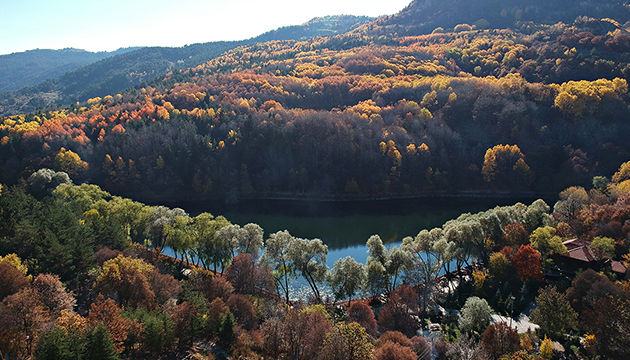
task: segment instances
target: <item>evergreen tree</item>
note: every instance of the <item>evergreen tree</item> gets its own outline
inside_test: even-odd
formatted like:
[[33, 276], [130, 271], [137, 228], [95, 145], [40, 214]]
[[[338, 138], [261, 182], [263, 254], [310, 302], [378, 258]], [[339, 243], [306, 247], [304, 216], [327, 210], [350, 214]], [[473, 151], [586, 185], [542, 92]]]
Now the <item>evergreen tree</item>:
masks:
[[219, 339], [219, 343], [224, 349], [228, 350], [236, 338], [236, 333], [234, 332], [234, 328], [237, 324], [234, 316], [231, 311], [228, 310], [220, 316], [220, 322], [218, 334]]
[[106, 326], [101, 321], [97, 327], [92, 330], [87, 337], [85, 358], [92, 360], [117, 360], [119, 359], [115, 350], [113, 341], [111, 339]]

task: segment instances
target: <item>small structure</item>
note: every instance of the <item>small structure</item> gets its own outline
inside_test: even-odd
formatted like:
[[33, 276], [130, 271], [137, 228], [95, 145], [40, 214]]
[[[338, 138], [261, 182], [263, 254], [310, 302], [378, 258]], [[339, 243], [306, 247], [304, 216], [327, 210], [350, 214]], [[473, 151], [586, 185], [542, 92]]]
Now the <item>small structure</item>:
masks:
[[612, 260], [607, 260], [607, 265], [611, 267], [612, 271], [616, 274], [618, 279], [627, 280], [625, 279], [630, 279], [630, 268], [625, 266], [624, 264], [618, 261]]
[[[608, 260], [604, 261], [590, 246], [590, 242], [583, 241], [576, 238], [576, 239], [567, 240], [563, 242], [568, 251], [566, 253], [553, 255], [552, 258], [561, 273], [569, 275], [574, 275], [580, 269], [585, 269], [590, 268], [596, 271], [601, 271], [603, 267], [608, 267], [621, 278], [627, 278], [630, 274], [627, 267], [617, 261]], [[556, 274], [547, 274], [550, 275], [558, 275]]]

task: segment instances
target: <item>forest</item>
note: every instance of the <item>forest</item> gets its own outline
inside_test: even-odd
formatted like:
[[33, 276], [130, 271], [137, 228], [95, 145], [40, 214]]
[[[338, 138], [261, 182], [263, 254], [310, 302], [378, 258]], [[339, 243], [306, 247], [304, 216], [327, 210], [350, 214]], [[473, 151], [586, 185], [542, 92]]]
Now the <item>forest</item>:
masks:
[[397, 38], [375, 37], [353, 34], [301, 41], [283, 40], [240, 47], [202, 65], [173, 72], [117, 94], [97, 97], [65, 109], [10, 116], [0, 120], [1, 183], [13, 185], [43, 166], [68, 173], [75, 182], [91, 181], [111, 192], [145, 201], [178, 201], [192, 198], [231, 200], [279, 196], [349, 197], [419, 195], [429, 193], [469, 191], [556, 193], [571, 185], [588, 186], [593, 176], [612, 173], [628, 156], [627, 134], [628, 58], [630, 36], [612, 20], [579, 19], [572, 25], [556, 24], [527, 35], [515, 30], [475, 30]]
[[[349, 257], [337, 260], [331, 269], [326, 264], [327, 247], [321, 240], [297, 238], [285, 230], [266, 235], [258, 224], [232, 225], [227, 218], [206, 213], [191, 216], [182, 209], [148, 205], [111, 194], [92, 184], [73, 185], [67, 173], [44, 169], [34, 172], [22, 186], [2, 187], [0, 194], [0, 285], [0, 354], [15, 358], [62, 359], [178, 358], [311, 359], [549, 359], [553, 357], [619, 359], [630, 355], [625, 341], [630, 330], [630, 243], [630, 162], [626, 162], [609, 178], [597, 176], [589, 188], [574, 186], [563, 190], [553, 208], [540, 199], [529, 205], [518, 203], [452, 219], [440, 226], [405, 237], [399, 246], [385, 246], [378, 234], [367, 239], [368, 261], [364, 265]], [[511, 316], [525, 310], [534, 299], [538, 305], [530, 314], [537, 328], [518, 333], [505, 320], [495, 321], [491, 314]], [[569, 248], [579, 238], [594, 258], [577, 269], [566, 264]], [[305, 299], [289, 298], [288, 285], [297, 278], [304, 278], [312, 294]], [[324, 283], [333, 290], [333, 298], [319, 295]], [[440, 322], [440, 332], [421, 331]], [[175, 257], [161, 254], [165, 246], [173, 250]]]
[[[630, 162], [629, 125], [630, 29], [629, 6], [613, 1], [583, 1], [576, 7], [565, 2], [505, 1], [485, 12], [467, 11], [459, 2], [415, 1], [398, 14], [375, 19], [347, 16], [318, 18], [300, 26], [279, 29], [248, 41], [198, 44], [180, 49], [144, 48], [101, 61], [20, 92], [3, 95], [0, 105], [13, 114], [0, 117], [0, 357], [12, 359], [435, 359], [446, 360], [619, 359], [630, 358]], [[236, 224], [220, 214], [194, 213], [163, 205], [194, 201], [226, 203], [277, 198], [336, 201], [454, 196], [489, 196], [557, 198], [555, 204], [540, 200], [463, 214], [435, 228], [405, 235], [400, 244], [388, 244], [376, 234], [365, 240], [368, 258], [365, 264], [347, 256], [327, 266], [328, 247], [322, 240], [301, 238], [285, 230], [269, 233], [256, 223]], [[298, 280], [304, 283], [309, 296], [293, 298], [289, 288]]]

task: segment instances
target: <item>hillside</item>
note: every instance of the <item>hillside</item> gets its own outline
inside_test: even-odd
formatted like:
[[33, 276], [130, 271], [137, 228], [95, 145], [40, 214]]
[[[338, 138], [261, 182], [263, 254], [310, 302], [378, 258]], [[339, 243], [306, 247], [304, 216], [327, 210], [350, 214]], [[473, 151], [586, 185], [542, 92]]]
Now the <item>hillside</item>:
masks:
[[395, 15], [378, 19], [357, 29], [357, 32], [372, 36], [412, 36], [428, 34], [438, 28], [453, 30], [457, 24], [476, 25], [479, 29], [492, 28], [525, 28], [529, 25], [540, 24], [552, 25], [559, 22], [572, 23], [580, 16], [586, 16], [596, 18], [611, 18], [622, 24], [630, 21], [629, 1], [605, 0], [594, 0], [580, 1], [578, 6], [574, 1], [566, 0], [555, 1], [539, 0], [427, 0], [413, 0], [410, 5]]
[[[469, 31], [399, 38], [346, 35], [301, 41], [285, 40], [242, 46], [194, 68], [173, 71], [117, 95], [94, 99], [71, 109], [6, 118], [1, 129], [2, 183], [13, 183], [41, 166], [68, 170], [77, 181], [90, 180], [117, 194], [130, 194], [146, 200], [219, 198], [234, 201], [243, 198], [274, 196], [345, 197], [408, 195], [459, 191], [556, 192], [571, 184], [587, 185], [595, 175], [609, 175], [630, 156], [630, 149], [624, 135], [628, 133], [628, 91], [630, 35], [609, 20], [582, 19], [571, 25], [544, 26], [533, 36], [514, 30]], [[602, 35], [596, 30], [609, 27], [616, 29]]]
[[5, 55], [0, 55], [0, 92], [17, 90], [26, 86], [31, 86], [52, 78], [56, 78], [66, 73], [103, 59], [137, 49], [135, 48], [120, 49], [112, 52], [100, 52], [94, 53], [79, 49], [67, 48], [69, 49], [55, 50], [39, 49]]
[[375, 19], [363, 16], [342, 15], [338, 16], [328, 16], [315, 18], [301, 25], [288, 26], [273, 30], [253, 38], [254, 42], [263, 42], [275, 40], [304, 40], [320, 36], [333, 36], [343, 34]]
[[217, 56], [226, 51], [242, 45], [272, 40], [303, 39], [321, 36], [330, 36], [347, 32], [368, 21], [372, 18], [341, 15], [314, 19], [304, 24], [281, 28], [247, 40], [224, 42], [214, 42], [189, 45], [177, 48], [161, 47], [143, 48], [108, 58], [66, 73], [54, 79], [47, 77], [47, 81], [12, 92], [0, 93], [0, 115], [10, 115], [30, 112], [55, 104], [70, 104], [94, 97], [117, 93], [152, 77], [163, 75], [172, 70], [197, 66]]

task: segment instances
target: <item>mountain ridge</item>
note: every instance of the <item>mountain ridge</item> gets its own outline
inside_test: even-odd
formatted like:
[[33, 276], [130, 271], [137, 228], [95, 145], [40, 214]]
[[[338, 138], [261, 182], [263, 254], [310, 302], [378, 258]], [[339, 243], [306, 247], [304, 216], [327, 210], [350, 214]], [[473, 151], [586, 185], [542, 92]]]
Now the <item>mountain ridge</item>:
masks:
[[336, 15], [334, 16], [316, 17], [303, 24], [280, 28], [249, 39], [237, 41], [222, 41], [187, 45], [182, 47], [145, 47], [111, 57], [105, 58], [46, 81], [10, 92], [0, 93], [0, 116], [31, 112], [49, 106], [60, 103], [66, 105], [116, 93], [156, 76], [165, 74], [169, 71], [197, 66], [217, 56], [226, 51], [242, 45], [273, 40], [296, 39], [296, 40], [320, 36], [328, 36], [347, 32], [374, 18], [348, 15]]
[[18, 90], [26, 86], [34, 85], [51, 78], [59, 77], [65, 73], [79, 68], [100, 60], [135, 50], [139, 47], [132, 47], [130, 48], [122, 48], [109, 52], [90, 52], [85, 50], [73, 48], [68, 48], [56, 50], [48, 49], [36, 49], [8, 54], [4, 55], [0, 55], [0, 91], [11, 91]]

